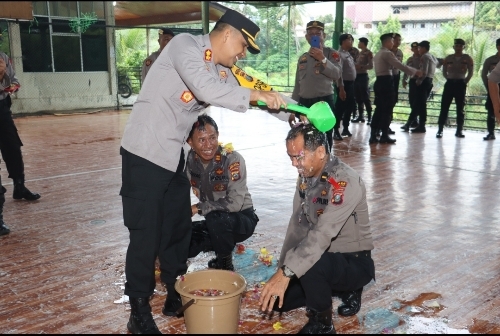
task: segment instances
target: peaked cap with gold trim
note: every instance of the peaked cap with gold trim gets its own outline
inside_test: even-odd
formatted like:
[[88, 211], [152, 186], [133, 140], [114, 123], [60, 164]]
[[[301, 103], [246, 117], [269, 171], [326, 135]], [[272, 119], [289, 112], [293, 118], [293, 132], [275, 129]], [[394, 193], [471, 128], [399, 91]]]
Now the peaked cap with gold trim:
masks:
[[257, 36], [260, 30], [260, 29], [256, 24], [246, 17], [240, 13], [229, 8], [222, 16], [219, 20], [219, 22], [223, 22], [228, 24], [240, 31], [248, 44], [248, 51], [253, 54], [257, 54], [261, 51], [256, 42]]

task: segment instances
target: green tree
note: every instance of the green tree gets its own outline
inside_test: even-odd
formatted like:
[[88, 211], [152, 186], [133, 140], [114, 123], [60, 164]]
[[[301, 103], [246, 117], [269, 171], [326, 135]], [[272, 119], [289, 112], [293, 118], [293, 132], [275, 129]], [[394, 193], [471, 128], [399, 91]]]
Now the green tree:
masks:
[[380, 23], [377, 26], [377, 30], [373, 32], [368, 34], [369, 43], [368, 48], [374, 52], [379, 51], [382, 45], [380, 40], [380, 36], [387, 33], [401, 33], [401, 24], [398, 18], [390, 15], [387, 20], [386, 24]]
[[500, 15], [500, 2], [492, 1], [477, 1], [476, 6], [475, 25], [479, 28], [483, 30], [491, 30], [496, 31], [500, 30], [500, 22], [498, 19]]

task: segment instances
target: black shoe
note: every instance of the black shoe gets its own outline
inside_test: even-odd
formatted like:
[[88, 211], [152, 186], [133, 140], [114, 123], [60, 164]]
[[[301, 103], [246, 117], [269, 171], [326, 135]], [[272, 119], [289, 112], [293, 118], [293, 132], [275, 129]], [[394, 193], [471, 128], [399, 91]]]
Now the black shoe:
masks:
[[182, 307], [182, 301], [180, 296], [175, 289], [173, 285], [171, 286], [167, 286], [167, 298], [164, 304], [164, 306], [162, 310], [162, 313], [167, 316], [173, 316], [182, 317], [183, 315], [184, 314], [177, 315], [176, 311]]
[[32, 193], [30, 190], [25, 187], [24, 182], [24, 178], [20, 178], [18, 179], [14, 179], [14, 185], [13, 198], [17, 200], [21, 199], [25, 199], [29, 201], [38, 200], [41, 196], [37, 193]]
[[389, 128], [388, 129], [388, 134], [390, 134], [394, 135], [396, 133]]
[[333, 139], [336, 140], [342, 141], [343, 139], [343, 137], [341, 136], [339, 131], [337, 130], [335, 130], [333, 135]]
[[493, 133], [489, 133], [486, 137], [483, 137], [483, 140], [494, 140], [496, 139], [494, 134]]
[[218, 269], [225, 270], [234, 271], [234, 266], [232, 260], [232, 252], [230, 255], [224, 256], [217, 255], [216, 258], [213, 259], [208, 262], [208, 267], [214, 269]]
[[151, 312], [151, 308], [149, 304], [149, 298], [130, 298], [131, 313], [127, 327], [129, 331], [133, 334], [161, 334], [154, 320]]
[[460, 138], [464, 138], [466, 136], [462, 134], [462, 131], [457, 131], [455, 134], [456, 137]]
[[426, 128], [422, 126], [423, 127], [419, 126], [411, 130], [411, 133], [426, 133]]
[[401, 127], [402, 131], [407, 132], [409, 132], [410, 128], [409, 124], [407, 123]]
[[375, 136], [371, 136], [369, 139], [369, 144], [378, 143], [379, 141], [379, 139]]
[[393, 139], [391, 138], [387, 135], [382, 135], [379, 140], [379, 143], [388, 143], [392, 144], [396, 142], [396, 139]]
[[0, 236], [9, 234], [10, 232], [10, 230], [1, 219], [0, 222]]
[[355, 291], [345, 293], [341, 298], [343, 303], [338, 307], [338, 314], [342, 316], [352, 316], [356, 314], [360, 311], [361, 305], [361, 296], [363, 288]]
[[371, 118], [367, 118], [367, 125], [371, 125]]
[[411, 122], [410, 127], [413, 128], [417, 128], [419, 125], [419, 123], [415, 120]]
[[349, 137], [353, 136], [352, 135], [348, 129], [346, 128], [344, 128], [342, 133], [341, 136]]
[[353, 119], [350, 121], [353, 123], [365, 122], [365, 119], [362, 117], [357, 117], [359, 118]]
[[443, 129], [438, 129], [438, 131], [436, 135], [436, 138], [442, 138], [443, 136]]
[[336, 332], [332, 320], [332, 309], [330, 308], [327, 310], [322, 312], [318, 312], [312, 309], [307, 308], [307, 315], [310, 319], [298, 333], [299, 334], [336, 334]]

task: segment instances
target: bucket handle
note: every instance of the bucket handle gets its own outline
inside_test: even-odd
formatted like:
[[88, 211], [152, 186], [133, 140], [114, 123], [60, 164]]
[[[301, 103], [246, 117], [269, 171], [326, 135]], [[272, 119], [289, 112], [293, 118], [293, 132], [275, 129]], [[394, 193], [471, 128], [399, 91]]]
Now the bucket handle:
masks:
[[176, 311], [176, 314], [179, 315], [183, 314], [183, 312], [193, 304], [197, 302], [196, 301], [195, 299], [192, 299], [189, 301]]

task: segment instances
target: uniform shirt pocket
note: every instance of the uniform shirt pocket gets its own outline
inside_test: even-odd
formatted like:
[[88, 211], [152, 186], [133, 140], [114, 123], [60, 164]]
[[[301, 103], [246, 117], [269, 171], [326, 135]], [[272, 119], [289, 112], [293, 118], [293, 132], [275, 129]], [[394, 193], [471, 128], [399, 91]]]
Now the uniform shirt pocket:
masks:
[[121, 190], [120, 195], [122, 196], [123, 212], [124, 224], [128, 229], [133, 230], [138, 230], [146, 228], [146, 220], [145, 215], [146, 199], [147, 191], [125, 191]]
[[202, 102], [198, 102], [193, 93], [187, 88], [177, 90], [170, 98], [171, 103], [172, 102], [181, 108], [183, 112], [190, 112], [199, 110], [203, 108]]

